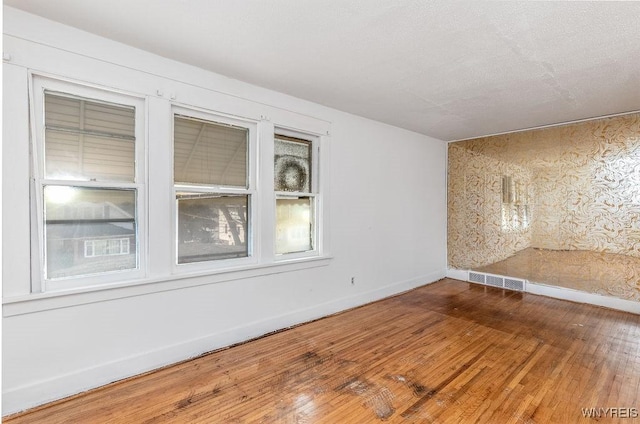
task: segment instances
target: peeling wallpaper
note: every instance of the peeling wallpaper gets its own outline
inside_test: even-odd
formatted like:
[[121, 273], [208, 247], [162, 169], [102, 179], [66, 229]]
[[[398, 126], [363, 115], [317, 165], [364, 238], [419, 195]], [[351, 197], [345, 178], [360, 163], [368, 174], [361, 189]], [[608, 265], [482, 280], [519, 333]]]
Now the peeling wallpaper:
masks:
[[[640, 113], [626, 115], [555, 127], [456, 142], [449, 145], [448, 230], [449, 267], [460, 269], [476, 269], [512, 258], [517, 253], [530, 248], [542, 252], [549, 251], [592, 252], [601, 254], [596, 261], [587, 255], [531, 255], [539, 265], [527, 268], [531, 271], [557, 261], [560, 270], [563, 263], [578, 270], [581, 260], [599, 264], [599, 270], [585, 274], [581, 272], [555, 279], [534, 273], [535, 281], [640, 301]], [[610, 268], [624, 263], [623, 272], [613, 272]], [[516, 195], [504, 196], [508, 187], [516, 191]], [[623, 255], [615, 257], [603, 260], [603, 255]], [[514, 273], [519, 269], [513, 264], [509, 269]]]

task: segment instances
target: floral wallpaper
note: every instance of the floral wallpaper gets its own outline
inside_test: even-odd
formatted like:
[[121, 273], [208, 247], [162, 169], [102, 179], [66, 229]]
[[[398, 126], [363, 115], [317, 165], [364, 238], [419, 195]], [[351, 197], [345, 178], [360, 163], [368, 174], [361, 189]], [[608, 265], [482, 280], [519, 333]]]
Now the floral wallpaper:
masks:
[[[506, 260], [527, 249], [535, 249], [541, 252], [596, 252], [600, 260], [583, 260], [591, 263], [580, 269], [592, 269], [597, 262], [600, 270], [587, 274], [575, 272], [575, 281], [565, 283], [570, 277], [554, 279], [536, 275], [537, 282], [558, 285], [568, 285], [572, 288], [630, 299], [640, 300], [640, 113], [626, 115], [561, 126], [456, 142], [449, 145], [448, 232], [449, 267], [460, 269], [477, 269]], [[532, 255], [545, 258], [539, 266], [560, 260], [558, 268], [563, 270], [562, 262], [569, 260], [567, 255]], [[567, 264], [577, 269], [584, 255], [573, 255]], [[624, 264], [624, 271], [616, 272], [610, 270], [617, 264]], [[624, 255], [603, 259], [603, 255]]]

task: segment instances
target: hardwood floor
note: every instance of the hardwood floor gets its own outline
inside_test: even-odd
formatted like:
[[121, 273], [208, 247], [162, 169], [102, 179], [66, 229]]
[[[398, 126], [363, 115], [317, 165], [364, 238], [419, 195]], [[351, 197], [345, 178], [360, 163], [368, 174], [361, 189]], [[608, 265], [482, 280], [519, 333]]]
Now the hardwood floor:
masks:
[[621, 408], [614, 411], [599, 410], [602, 422], [640, 422], [640, 418], [619, 418], [640, 413], [640, 316], [522, 293], [512, 292], [447, 279], [391, 298], [137, 377], [122, 381], [6, 419], [6, 423], [322, 423], [369, 423], [381, 421], [392, 423], [555, 423], [594, 422], [594, 418], [584, 418], [582, 408]]

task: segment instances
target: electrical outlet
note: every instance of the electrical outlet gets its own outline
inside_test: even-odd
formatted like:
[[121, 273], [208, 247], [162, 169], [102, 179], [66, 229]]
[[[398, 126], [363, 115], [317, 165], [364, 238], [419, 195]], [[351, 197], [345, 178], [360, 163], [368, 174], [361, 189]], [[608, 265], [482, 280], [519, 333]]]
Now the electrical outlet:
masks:
[[355, 277], [351, 277], [351, 284], [354, 285], [355, 285]]

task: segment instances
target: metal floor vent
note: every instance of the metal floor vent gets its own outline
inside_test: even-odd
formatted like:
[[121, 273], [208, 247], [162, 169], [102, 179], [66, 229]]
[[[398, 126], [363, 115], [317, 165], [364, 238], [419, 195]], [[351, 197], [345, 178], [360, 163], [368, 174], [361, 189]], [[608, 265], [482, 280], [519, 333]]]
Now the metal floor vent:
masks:
[[473, 272], [469, 272], [468, 281], [473, 282], [482, 283], [480, 284], [485, 284], [485, 275], [483, 274]]
[[488, 274], [477, 272], [469, 272], [468, 279], [469, 282], [479, 283], [484, 285], [516, 291], [525, 291], [526, 280], [510, 277]]

